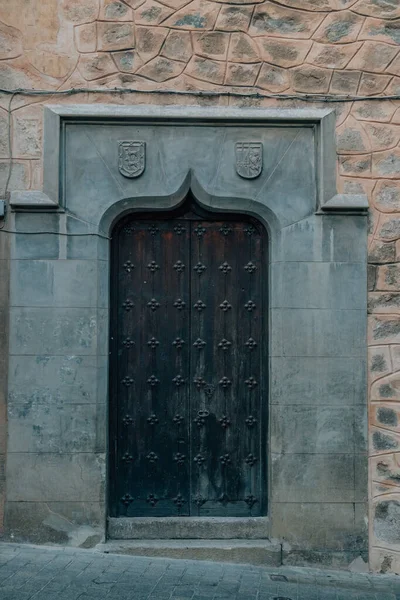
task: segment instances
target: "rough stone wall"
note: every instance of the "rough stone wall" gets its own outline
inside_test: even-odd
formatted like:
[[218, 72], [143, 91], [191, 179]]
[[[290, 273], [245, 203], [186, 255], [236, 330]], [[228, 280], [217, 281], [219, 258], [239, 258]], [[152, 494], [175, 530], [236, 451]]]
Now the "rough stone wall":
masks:
[[[149, 90], [233, 91], [244, 94], [256, 91], [266, 94], [325, 94], [363, 96], [400, 94], [400, 3], [396, 0], [233, 0], [229, 2], [200, 0], [4, 0], [0, 4], [0, 87], [57, 90], [80, 87], [101, 88], [125, 87], [139, 89], [141, 93], [130, 95], [83, 92], [74, 96], [0, 96], [0, 191], [4, 191], [9, 174], [9, 109], [13, 163], [8, 189], [42, 189], [42, 104], [50, 102], [181, 103], [247, 106], [306, 106], [302, 101], [225, 97], [203, 97], [145, 94]], [[370, 321], [370, 519], [371, 565], [375, 570], [400, 572], [400, 248], [400, 102], [392, 99], [331, 104], [337, 111], [338, 190], [352, 193], [367, 192], [371, 205], [370, 271], [371, 275], [369, 299]], [[2, 492], [1, 467], [5, 444], [5, 418], [0, 397], [0, 497]]]

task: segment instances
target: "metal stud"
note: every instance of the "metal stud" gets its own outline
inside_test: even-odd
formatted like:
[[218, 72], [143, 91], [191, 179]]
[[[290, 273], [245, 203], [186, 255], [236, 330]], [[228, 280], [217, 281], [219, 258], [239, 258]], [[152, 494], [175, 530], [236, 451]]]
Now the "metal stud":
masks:
[[185, 308], [186, 304], [182, 299], [178, 298], [174, 303], [173, 306], [179, 310], [183, 310]]
[[134, 227], [130, 226], [125, 226], [123, 230], [124, 232], [128, 234], [128, 235], [133, 233], [135, 231]]
[[127, 299], [122, 305], [126, 312], [128, 312], [134, 307], [134, 303], [129, 299]]
[[199, 338], [197, 338], [197, 339], [193, 344], [193, 346], [199, 349], [203, 349], [206, 344], [207, 343], [203, 340]]
[[200, 300], [198, 300], [194, 305], [193, 307], [199, 312], [203, 311], [206, 307], [206, 305]]
[[184, 227], [180, 224], [174, 226], [173, 230], [177, 235], [181, 235], [182, 233], [186, 231], [186, 228]]
[[177, 375], [177, 376], [173, 378], [172, 382], [178, 387], [182, 386], [185, 382], [185, 380], [181, 375]]
[[178, 337], [173, 341], [172, 345], [178, 349], [182, 349], [182, 348], [185, 343], [185, 342], [182, 338]]
[[245, 460], [246, 463], [251, 467], [257, 462], [258, 458], [251, 453], [249, 453]]
[[194, 420], [194, 421], [198, 427], [204, 426], [206, 418], [209, 416], [209, 411], [207, 410], [199, 410], [197, 414], [197, 416]]
[[127, 337], [124, 341], [123, 339], [122, 345], [126, 348], [130, 348], [134, 346], [135, 344], [135, 343], [131, 338]]
[[224, 300], [219, 306], [222, 311], [226, 312], [232, 308], [231, 304], [226, 300]]
[[253, 350], [257, 345], [257, 344], [253, 338], [251, 337], [250, 337], [245, 344], [245, 345], [249, 350]]
[[127, 260], [124, 264], [123, 266], [126, 272], [129, 273], [135, 268], [133, 264], [130, 260]]
[[224, 274], [228, 274], [232, 269], [232, 267], [225, 261], [224, 263], [220, 265], [219, 270], [223, 272]]
[[258, 383], [254, 377], [252, 376], [245, 380], [245, 383], [250, 390], [254, 389], [258, 384]]
[[230, 379], [225, 376], [224, 377], [223, 376], [219, 382], [219, 384], [222, 388], [226, 389], [231, 386], [232, 382]]
[[153, 273], [154, 273], [161, 268], [160, 267], [153, 259], [147, 266], [149, 270]]
[[185, 265], [181, 262], [183, 261], [178, 260], [174, 265], [173, 267], [174, 269], [177, 273], [181, 273], [184, 271], [185, 267]]
[[153, 375], [152, 375], [147, 379], [147, 383], [152, 387], [154, 387], [159, 384], [159, 380]]
[[223, 493], [218, 499], [218, 503], [219, 501], [222, 505], [226, 506], [229, 502], [230, 501], [228, 495], [225, 493]]
[[125, 376], [122, 380], [121, 382], [124, 386], [129, 387], [134, 383], [134, 381], [131, 377], [127, 376]]
[[230, 235], [228, 234], [232, 232], [232, 228], [225, 224], [226, 225], [221, 226], [221, 228], [219, 230], [221, 234], [225, 236]]
[[251, 509], [254, 505], [254, 504], [258, 502], [257, 498], [252, 494], [248, 494], [244, 499], [244, 500], [249, 507]]
[[158, 503], [159, 499], [155, 494], [148, 494], [147, 499], [146, 497], [146, 502], [150, 504], [153, 507]]
[[121, 499], [121, 501], [125, 506], [129, 506], [134, 499], [133, 498], [130, 494], [126, 493]]
[[183, 423], [184, 419], [180, 414], [176, 414], [173, 419], [173, 422], [177, 425], [181, 425]]
[[219, 420], [219, 422], [221, 426], [223, 429], [227, 429], [231, 424], [231, 422], [229, 418], [225, 415], [223, 415]]
[[157, 417], [153, 412], [147, 419], [147, 422], [152, 426], [153, 426], [159, 423], [159, 419]]
[[205, 461], [205, 459], [200, 453], [196, 455], [193, 460], [195, 461], [198, 466], [202, 466], [202, 465]]
[[151, 225], [148, 229], [149, 233], [153, 236], [155, 236], [158, 232], [159, 234], [160, 229], [154, 225]]
[[183, 464], [186, 458], [186, 456], [185, 455], [178, 452], [174, 454], [173, 460], [178, 464]]
[[158, 461], [158, 457], [157, 454], [151, 451], [151, 452], [148, 453], [146, 457], [149, 462], [153, 464]]
[[220, 461], [223, 466], [228, 466], [226, 465], [231, 464], [231, 459], [228, 453], [224, 453], [226, 454], [221, 455], [219, 459], [220, 459]]
[[247, 263], [244, 268], [249, 274], [252, 274], [257, 268], [251, 261]]
[[193, 270], [197, 272], [200, 275], [205, 271], [207, 267], [203, 264], [200, 262], [198, 262], [193, 268]]
[[133, 424], [133, 420], [131, 416], [130, 415], [126, 415], [122, 420], [123, 424], [127, 426]]
[[199, 508], [204, 504], [206, 503], [206, 499], [199, 494], [198, 494], [193, 497], [193, 503]]
[[251, 312], [255, 309], [256, 305], [252, 300], [249, 300], [244, 306], [247, 311]]
[[245, 422], [249, 428], [250, 428], [254, 427], [257, 423], [257, 419], [252, 415], [250, 415], [246, 418]]
[[126, 463], [127, 464], [131, 462], [132, 462], [133, 458], [130, 454], [126, 452], [122, 457], [122, 461]]
[[152, 298], [151, 301], [148, 302], [147, 305], [153, 312], [159, 308], [160, 306], [159, 302], [154, 298]]
[[221, 341], [218, 345], [219, 348], [225, 351], [227, 351], [230, 347], [233, 344], [225, 338], [221, 340]]
[[200, 238], [205, 234], [206, 230], [203, 226], [198, 225], [194, 230], [194, 231], [199, 238]]
[[193, 379], [193, 383], [196, 385], [197, 389], [200, 389], [206, 385], [206, 382], [203, 377], [199, 376], [197, 376]]
[[159, 347], [159, 341], [154, 337], [152, 337], [147, 343], [147, 344], [151, 349], [155, 349], [158, 345]]
[[255, 234], [256, 232], [256, 230], [251, 224], [244, 229], [244, 232], [249, 236], [251, 236]]
[[180, 493], [173, 499], [174, 504], [179, 508], [183, 508], [182, 507], [186, 502], [186, 501], [182, 496]]

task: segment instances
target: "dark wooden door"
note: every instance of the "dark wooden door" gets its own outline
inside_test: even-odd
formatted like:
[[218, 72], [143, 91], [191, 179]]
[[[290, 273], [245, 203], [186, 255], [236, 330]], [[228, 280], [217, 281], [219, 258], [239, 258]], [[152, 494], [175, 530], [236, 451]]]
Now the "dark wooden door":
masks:
[[260, 225], [246, 220], [221, 219], [211, 220], [192, 211], [169, 219], [129, 218], [117, 227], [113, 235], [111, 309], [110, 430], [110, 516], [256, 516], [266, 513], [266, 363], [265, 300], [266, 265], [264, 231]]

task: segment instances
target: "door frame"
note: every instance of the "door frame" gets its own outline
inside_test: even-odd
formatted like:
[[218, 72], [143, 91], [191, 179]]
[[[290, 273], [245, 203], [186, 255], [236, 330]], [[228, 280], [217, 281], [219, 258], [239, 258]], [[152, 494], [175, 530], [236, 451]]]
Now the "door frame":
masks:
[[[261, 325], [263, 334], [260, 338], [261, 350], [261, 369], [262, 373], [260, 390], [261, 400], [260, 447], [265, 456], [260, 467], [261, 489], [261, 516], [252, 518], [264, 518], [268, 515], [269, 499], [269, 384], [269, 295], [270, 291], [269, 280], [269, 245], [270, 239], [267, 229], [261, 220], [251, 215], [240, 212], [228, 212], [221, 210], [210, 210], [200, 205], [193, 193], [190, 191], [179, 205], [171, 209], [152, 211], [133, 211], [124, 214], [114, 222], [111, 232], [109, 281], [110, 279], [109, 331], [108, 392], [108, 425], [107, 480], [107, 517], [120, 518], [111, 515], [112, 497], [116, 495], [115, 484], [118, 476], [111, 477], [117, 469], [116, 458], [117, 452], [116, 447], [118, 427], [117, 412], [113, 410], [113, 403], [116, 399], [117, 392], [114, 388], [115, 379], [112, 374], [116, 369], [117, 348], [114, 333], [117, 329], [117, 319], [114, 311], [116, 304], [114, 299], [118, 288], [118, 237], [114, 234], [120, 231], [133, 216], [137, 220], [172, 220], [181, 218], [186, 214], [191, 213], [203, 221], [211, 221], [222, 220], [235, 222], [240, 221], [256, 225], [262, 232], [263, 241], [262, 246], [263, 269], [261, 276], [262, 303], [261, 310]], [[178, 516], [170, 517], [176, 519], [183, 518]], [[188, 518], [197, 518], [195, 514]], [[145, 517], [159, 519], [163, 517]], [[204, 519], [216, 517], [201, 517]], [[144, 517], [131, 517], [135, 519]]]

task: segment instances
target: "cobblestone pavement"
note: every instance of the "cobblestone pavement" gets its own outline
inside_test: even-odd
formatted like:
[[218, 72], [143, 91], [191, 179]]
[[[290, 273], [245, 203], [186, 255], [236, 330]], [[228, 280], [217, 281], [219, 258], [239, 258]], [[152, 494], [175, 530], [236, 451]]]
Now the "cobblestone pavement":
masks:
[[42, 547], [8, 544], [0, 544], [0, 600], [7, 600], [173, 600], [400, 600], [400, 577], [371, 575], [300, 568], [267, 568], [242, 565], [103, 554], [95, 551], [55, 547]]

